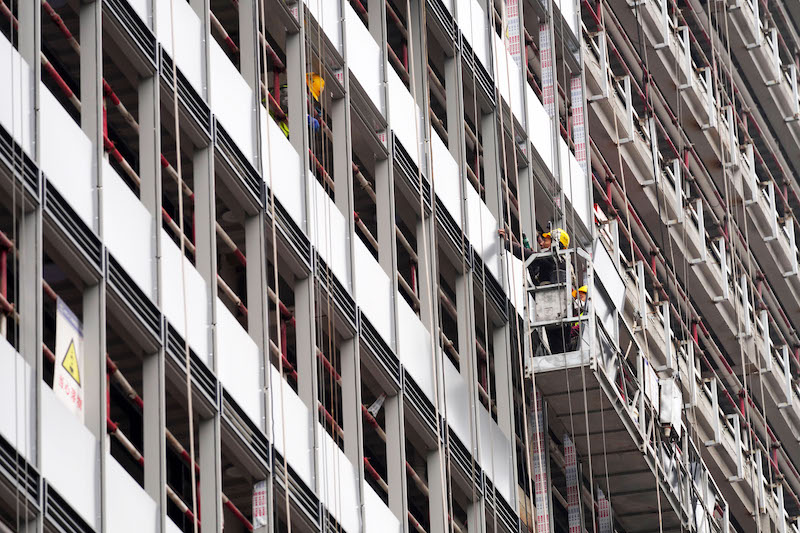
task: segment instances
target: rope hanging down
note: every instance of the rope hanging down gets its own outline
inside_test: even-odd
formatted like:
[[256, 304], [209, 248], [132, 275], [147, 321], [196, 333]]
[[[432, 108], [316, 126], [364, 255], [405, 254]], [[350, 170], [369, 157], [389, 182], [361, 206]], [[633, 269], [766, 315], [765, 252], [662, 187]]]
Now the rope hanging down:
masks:
[[[190, 475], [191, 485], [191, 510], [194, 516], [197, 516], [197, 484], [195, 467], [195, 439], [194, 432], [193, 399], [191, 387], [191, 365], [190, 350], [188, 338], [188, 312], [186, 298], [187, 294], [186, 285], [186, 250], [185, 239], [180, 238], [181, 262], [181, 289], [182, 295], [185, 367], [185, 389], [187, 400], [189, 439]], [[170, 28], [172, 92], [172, 109], [174, 116], [174, 129], [178, 184], [178, 207], [180, 234], [185, 236], [184, 223], [183, 182], [181, 148], [181, 137], [177, 82], [177, 51], [175, 35], [175, 11], [174, 6], [175, 0], [170, 0]], [[198, 533], [198, 521], [192, 520], [194, 533]]]

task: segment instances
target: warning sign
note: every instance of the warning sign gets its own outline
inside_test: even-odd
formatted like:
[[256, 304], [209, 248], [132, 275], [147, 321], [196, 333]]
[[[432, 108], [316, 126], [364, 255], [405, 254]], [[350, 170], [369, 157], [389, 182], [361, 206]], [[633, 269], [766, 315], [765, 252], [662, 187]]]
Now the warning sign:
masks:
[[78, 363], [74, 341], [71, 341], [63, 360], [62, 366], [76, 382], [79, 387], [81, 385], [80, 378], [80, 371], [78, 367]]
[[56, 326], [56, 359], [53, 388], [57, 397], [82, 421], [84, 414], [82, 380], [83, 373], [83, 344], [82, 325], [76, 316], [62, 300], [58, 299], [57, 303]]
[[267, 485], [265, 480], [262, 480], [255, 483], [253, 491], [252, 505], [253, 513], [253, 524], [254, 528], [265, 526], [268, 524], [267, 489]]

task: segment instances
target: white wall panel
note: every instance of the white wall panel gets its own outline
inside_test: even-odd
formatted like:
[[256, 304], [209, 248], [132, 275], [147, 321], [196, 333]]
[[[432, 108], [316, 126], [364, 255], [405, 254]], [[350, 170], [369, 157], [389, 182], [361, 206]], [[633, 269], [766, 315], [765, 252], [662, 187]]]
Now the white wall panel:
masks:
[[467, 382], [447, 357], [443, 358], [445, 397], [445, 401], [447, 409], [447, 422], [451, 428], [468, 450], [472, 449], [471, 442], [471, 403]]
[[431, 132], [431, 146], [433, 171], [432, 176], [433, 184], [437, 197], [444, 205], [459, 227], [463, 228], [462, 221], [462, 193], [458, 165], [437, 133]]
[[573, 35], [578, 35], [577, 30], [576, 32], [577, 25], [576, 4], [577, 0], [558, 0], [559, 8], [566, 23], [572, 31]]
[[321, 425], [317, 424], [319, 440], [317, 451], [317, 462], [321, 489], [319, 496], [326, 507], [346, 531], [356, 533], [360, 531], [359, 492], [359, 479], [358, 472], [339, 447], [331, 438], [327, 432]]
[[317, 249], [339, 281], [347, 290], [351, 293], [349, 244], [351, 240], [351, 236], [348, 231], [346, 220], [337, 207], [310, 171], [308, 177], [314, 196], [313, 211], [315, 218], [315, 227], [314, 236]]
[[419, 109], [414, 103], [414, 99], [396, 73], [390, 68], [388, 72], [388, 87], [390, 118], [393, 131], [400, 140], [411, 158], [418, 167], [420, 165], [419, 161], [418, 146], [419, 138], [417, 127], [421, 125], [421, 120], [414, 118], [419, 116]]
[[431, 340], [429, 332], [399, 293], [396, 296], [398, 303], [398, 356], [401, 362], [420, 388], [435, 406], [432, 370]]
[[383, 91], [383, 83], [381, 75], [383, 68], [381, 52], [380, 48], [349, 3], [345, 2], [345, 11], [349, 68], [361, 86], [370, 98], [380, 113], [385, 114]]
[[500, 250], [501, 242], [497, 233], [498, 223], [478, 194], [472, 186], [467, 186], [467, 223], [469, 240], [480, 255], [488, 271], [492, 273], [496, 280], [500, 281]]
[[133, 9], [149, 29], [151, 27], [149, 14], [150, 10], [149, 9], [148, 0], [127, 0]]
[[[273, 441], [278, 452], [282, 454], [301, 479], [313, 490], [314, 486], [312, 482], [313, 440], [312, 418], [307, 407], [287, 382], [283, 383], [283, 394], [281, 394], [281, 383], [282, 377], [276, 367], [270, 365], [271, 377], [271, 392], [273, 432]], [[284, 455], [284, 435], [286, 440], [286, 448], [288, 452]], [[285, 435], [282, 430], [285, 421]]]
[[210, 366], [210, 353], [208, 339], [208, 328], [210, 313], [210, 301], [208, 297], [208, 291], [205, 281], [188, 259], [183, 258], [185, 265], [185, 280], [186, 308], [188, 323], [188, 336], [184, 331], [183, 283], [181, 262], [182, 258], [179, 248], [165, 230], [161, 228], [162, 256], [161, 260], [162, 290], [163, 294], [162, 309], [172, 325], [182, 336], [187, 339], [191, 347], [204, 363]]
[[167, 528], [167, 533], [182, 533], [183, 530], [178, 527], [172, 520], [171, 518], [167, 517], [167, 525], [166, 530]]
[[562, 179], [562, 185], [566, 197], [570, 202], [576, 213], [586, 228], [591, 228], [591, 213], [589, 203], [589, 188], [587, 175], [563, 139], [559, 136], [559, 142]]
[[520, 316], [524, 316], [525, 292], [525, 279], [528, 274], [522, 261], [511, 254], [511, 253], [506, 254], [507, 261], [505, 262], [507, 286], [509, 288], [506, 292], [509, 296], [512, 305], [516, 308], [517, 312]]
[[[519, 69], [513, 59], [508, 52], [503, 39], [498, 36], [495, 31], [491, 33], [494, 39], [496, 64], [494, 77], [504, 99], [510, 106], [518, 122], [524, 126], [524, 119], [522, 109], [522, 81]], [[507, 121], [507, 115], [503, 117]]]
[[399, 521], [383, 501], [367, 483], [363, 483], [364, 493], [365, 520], [364, 529], [365, 532], [399, 533], [401, 530]]
[[360, 239], [354, 239], [355, 275], [355, 286], [358, 304], [371, 323], [389, 346], [393, 346], [392, 331], [392, 286], [391, 281], [378, 263]]
[[31, 135], [33, 128], [33, 74], [29, 66], [4, 35], [0, 34], [0, 72], [4, 72], [0, 79], [0, 102], [4, 102], [0, 107], [0, 123], [24, 149], [30, 156], [33, 152], [33, 140]]
[[301, 229], [306, 229], [305, 198], [304, 183], [302, 179], [300, 159], [294, 148], [275, 122], [267, 113], [264, 107], [260, 105], [261, 119], [261, 145], [264, 162], [265, 179], [268, 189], [270, 184], [270, 178], [268, 172], [272, 172], [272, 182], [276, 198]]
[[511, 444], [499, 427], [491, 418], [483, 405], [479, 404], [478, 422], [480, 443], [480, 463], [484, 471], [490, 478], [500, 494], [509, 502], [511, 501], [512, 485], [512, 453]]
[[153, 220], [149, 212], [105, 158], [103, 164], [103, 207], [104, 241], [110, 252], [142, 290], [146, 294], [153, 297], [155, 292], [154, 273], [155, 266], [154, 249], [154, 227]]
[[89, 228], [94, 229], [96, 215], [94, 153], [91, 143], [79, 126], [70, 116], [44, 84], [40, 82], [40, 119], [41, 167], [43, 171]]
[[613, 298], [612, 303], [617, 309], [621, 310], [624, 301], [626, 286], [624, 281], [617, 269], [612, 258], [610, 256], [599, 238], [595, 243], [593, 255], [593, 265], [595, 278], [600, 281], [609, 295]]
[[217, 345], [219, 353], [217, 367], [219, 377], [226, 389], [255, 425], [262, 428], [263, 406], [261, 390], [261, 362], [260, 351], [252, 339], [220, 299], [217, 297]]
[[487, 15], [476, 0], [458, 0], [458, 26], [465, 38], [466, 37], [476, 56], [481, 62], [488, 72], [491, 72], [490, 68], [491, 64], [488, 60], [488, 46]]
[[42, 424], [42, 474], [55, 489], [92, 528], [97, 528], [96, 516], [99, 512], [98, 503], [99, 456], [98, 458], [99, 444], [89, 430], [71, 413], [55, 395], [50, 387], [43, 385], [41, 396]]
[[[203, 82], [203, 34], [201, 22], [188, 2], [167, 0], [153, 0], [156, 5], [157, 37], [167, 53], [173, 58], [177, 55], [176, 62], [178, 67], [200, 96], [204, 97]], [[174, 7], [174, 36], [176, 53], [173, 53], [172, 38], [172, 3]]]
[[247, 159], [253, 162], [254, 152], [253, 134], [254, 130], [253, 117], [253, 95], [252, 90], [217, 42], [212, 39], [210, 43], [210, 74], [212, 111]]
[[340, 22], [342, 18], [339, 9], [339, 2], [328, 0], [303, 0], [308, 7], [313, 17], [322, 28], [326, 35], [333, 45], [341, 54], [342, 50], [341, 26]]
[[527, 95], [527, 117], [528, 119], [527, 130], [529, 137], [540, 158], [551, 172], [554, 173], [552, 143], [552, 123], [543, 105], [531, 88], [525, 83]]
[[35, 440], [35, 415], [34, 411], [35, 385], [35, 376], [28, 364], [4, 338], [0, 337], [0, 403], [3, 407], [0, 411], [0, 434], [20, 452], [29, 461], [33, 455], [32, 444]]
[[155, 533], [159, 531], [159, 518], [157, 505], [144, 490], [110, 454], [106, 456], [106, 469], [105, 492], [107, 504], [105, 515], [107, 519], [108, 530], [117, 533]]

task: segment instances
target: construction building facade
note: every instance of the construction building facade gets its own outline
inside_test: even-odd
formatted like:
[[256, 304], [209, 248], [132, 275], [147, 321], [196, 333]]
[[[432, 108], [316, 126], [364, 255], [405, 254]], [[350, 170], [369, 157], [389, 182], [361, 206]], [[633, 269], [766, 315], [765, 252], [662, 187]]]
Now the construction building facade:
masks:
[[0, 532], [272, 532], [800, 533], [800, 271], [796, 235], [800, 227], [800, 3], [796, 0], [0, 0]]

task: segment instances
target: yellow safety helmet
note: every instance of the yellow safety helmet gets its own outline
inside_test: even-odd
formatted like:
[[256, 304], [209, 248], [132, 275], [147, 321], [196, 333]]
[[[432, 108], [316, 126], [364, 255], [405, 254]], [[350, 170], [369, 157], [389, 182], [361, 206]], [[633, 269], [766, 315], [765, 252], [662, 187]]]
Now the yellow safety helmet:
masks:
[[[568, 234], [565, 230], [559, 228], [554, 230], [551, 238], [559, 242], [562, 246], [562, 248], [566, 248], [569, 246], [570, 238]], [[543, 234], [543, 237], [551, 236], [550, 232]]]
[[572, 296], [573, 298], [577, 298], [579, 292], [580, 293], [588, 294], [588, 287], [585, 285], [578, 288], [577, 291], [574, 288], [572, 291]]
[[325, 81], [322, 77], [315, 73], [308, 73], [306, 76], [307, 85], [313, 96], [315, 100], [319, 101], [319, 97], [325, 85]]

